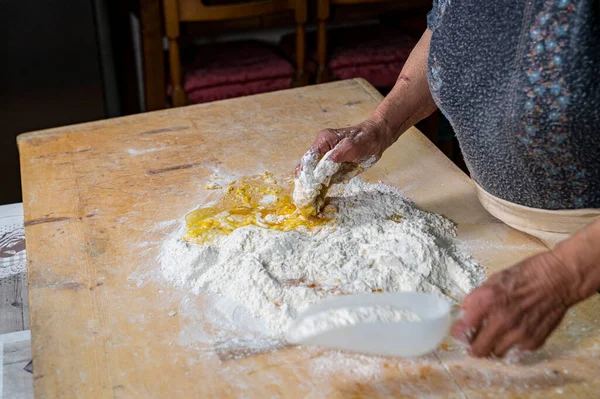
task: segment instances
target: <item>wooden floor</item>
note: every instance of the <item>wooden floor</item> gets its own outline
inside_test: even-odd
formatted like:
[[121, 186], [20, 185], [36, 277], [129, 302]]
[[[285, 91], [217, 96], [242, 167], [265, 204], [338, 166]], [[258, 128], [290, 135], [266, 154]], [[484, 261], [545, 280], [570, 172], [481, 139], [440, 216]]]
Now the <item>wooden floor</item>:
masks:
[[33, 375], [23, 369], [31, 360], [31, 354], [29, 328], [29, 308], [27, 284], [27, 277], [26, 272], [0, 280], [0, 399], [26, 399], [33, 398]]

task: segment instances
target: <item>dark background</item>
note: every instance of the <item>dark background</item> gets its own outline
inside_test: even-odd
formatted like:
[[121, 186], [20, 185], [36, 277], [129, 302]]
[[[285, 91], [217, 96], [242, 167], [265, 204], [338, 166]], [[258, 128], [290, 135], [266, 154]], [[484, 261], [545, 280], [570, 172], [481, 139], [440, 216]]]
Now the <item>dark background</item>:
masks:
[[1, 0], [0, 8], [0, 41], [4, 50], [0, 67], [0, 204], [21, 201], [19, 166], [16, 137], [20, 133], [106, 118], [136, 112], [139, 108], [133, 86], [126, 95], [128, 75], [133, 76], [130, 28], [123, 2], [80, 0], [51, 0], [41, 1]]
[[[0, 0], [0, 43], [3, 49], [0, 65], [0, 204], [21, 202], [19, 163], [16, 137], [22, 133], [164, 108], [169, 105], [165, 88], [168, 81], [168, 58], [165, 52], [162, 1], [156, 0], [48, 0], [35, 2], [18, 0]], [[431, 0], [388, 0], [381, 3], [373, 2], [345, 7], [336, 7], [328, 26], [361, 24], [373, 20], [394, 25], [401, 24], [420, 33], [425, 25], [425, 16], [431, 4]], [[185, 26], [186, 37], [182, 41], [196, 40], [213, 41], [224, 35], [234, 35], [237, 39], [248, 37], [271, 37], [276, 42], [281, 35], [294, 31], [294, 22], [290, 15], [274, 15], [240, 20], [194, 23]], [[446, 155], [464, 167], [454, 136], [447, 122], [439, 115], [418, 125]], [[307, 32], [316, 28], [316, 1], [309, 0]], [[209, 0], [220, 2], [233, 0]]]

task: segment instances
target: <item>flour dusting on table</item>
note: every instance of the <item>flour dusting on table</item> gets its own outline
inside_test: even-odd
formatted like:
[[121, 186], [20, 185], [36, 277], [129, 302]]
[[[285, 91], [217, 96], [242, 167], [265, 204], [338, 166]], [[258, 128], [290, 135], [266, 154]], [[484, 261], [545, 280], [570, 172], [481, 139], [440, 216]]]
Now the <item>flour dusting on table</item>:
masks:
[[187, 243], [181, 240], [180, 232], [164, 242], [160, 256], [162, 274], [176, 286], [228, 298], [264, 324], [264, 335], [281, 339], [294, 318], [309, 305], [327, 296], [364, 292], [405, 291], [429, 292], [450, 298], [472, 290], [483, 281], [485, 271], [470, 256], [455, 245], [456, 226], [442, 216], [418, 210], [398, 189], [381, 184], [370, 184], [354, 178], [350, 183], [336, 186], [329, 192], [330, 202], [337, 210], [331, 223], [311, 231], [278, 231], [255, 226], [243, 227], [203, 245]]

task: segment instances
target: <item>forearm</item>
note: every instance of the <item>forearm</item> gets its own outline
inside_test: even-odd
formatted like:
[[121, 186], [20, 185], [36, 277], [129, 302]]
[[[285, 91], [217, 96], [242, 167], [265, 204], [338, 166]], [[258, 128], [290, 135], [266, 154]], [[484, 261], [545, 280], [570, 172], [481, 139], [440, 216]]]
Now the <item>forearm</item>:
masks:
[[568, 239], [560, 243], [554, 248], [553, 253], [565, 267], [571, 277], [572, 284], [569, 291], [570, 301], [575, 303], [589, 297], [600, 290], [600, 218], [599, 218]]
[[436, 107], [429, 90], [427, 79], [427, 62], [431, 33], [429, 29], [424, 32], [420, 40], [411, 53], [397, 80], [393, 89], [378, 107], [372, 118], [374, 122], [384, 125], [388, 131], [391, 139], [390, 146], [403, 133], [409, 128], [432, 113]]

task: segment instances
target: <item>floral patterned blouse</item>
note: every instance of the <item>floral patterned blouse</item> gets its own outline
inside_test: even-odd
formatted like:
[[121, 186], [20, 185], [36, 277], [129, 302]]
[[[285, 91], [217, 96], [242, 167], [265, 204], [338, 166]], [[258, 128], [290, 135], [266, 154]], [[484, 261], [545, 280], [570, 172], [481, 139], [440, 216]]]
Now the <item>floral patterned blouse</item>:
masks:
[[428, 25], [433, 33], [430, 47], [428, 71], [429, 84], [433, 97], [454, 128], [472, 176], [486, 191], [505, 200], [534, 208], [559, 209], [600, 208], [600, 0], [538, 0], [526, 1], [436, 0], [428, 18]]

